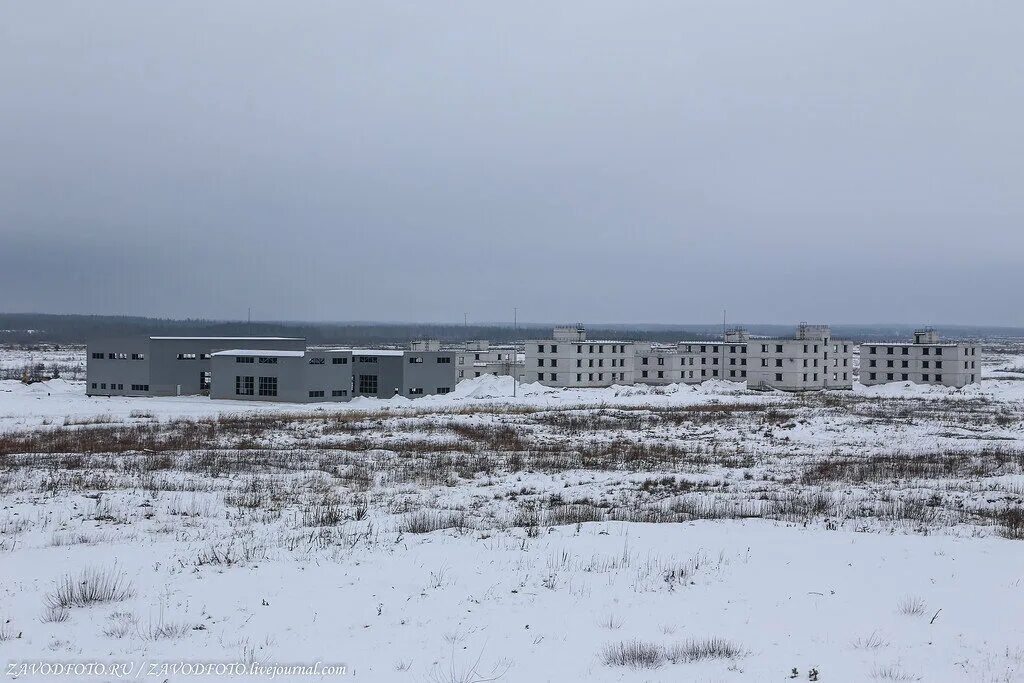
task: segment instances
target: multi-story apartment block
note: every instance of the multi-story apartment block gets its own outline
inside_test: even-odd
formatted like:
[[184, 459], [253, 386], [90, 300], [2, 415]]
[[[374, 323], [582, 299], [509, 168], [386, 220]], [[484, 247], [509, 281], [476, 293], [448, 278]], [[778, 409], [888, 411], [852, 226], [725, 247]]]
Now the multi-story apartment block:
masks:
[[635, 355], [634, 343], [620, 340], [588, 340], [583, 325], [571, 327], [555, 327], [552, 340], [533, 340], [526, 342], [525, 357], [525, 381], [556, 387], [602, 387], [633, 384], [633, 375]]
[[698, 383], [713, 379], [722, 379], [739, 382], [745, 382], [747, 378], [747, 348], [749, 339], [746, 330], [736, 328], [725, 332], [722, 341], [684, 341], [677, 344], [681, 359], [681, 368], [679, 381], [687, 383]]
[[853, 376], [852, 369], [853, 342], [832, 339], [830, 327], [822, 325], [809, 325], [801, 323], [794, 339], [754, 339], [747, 342], [747, 375], [748, 389], [777, 389], [789, 391], [799, 391], [829, 389], [852, 389]]
[[503, 376], [513, 376], [519, 381], [524, 381], [525, 357], [515, 345], [492, 345], [489, 341], [483, 340], [467, 342], [464, 348], [455, 352], [456, 372], [456, 380], [469, 379], [488, 374]]
[[904, 381], [922, 384], [934, 384], [959, 388], [980, 381], [981, 376], [979, 364], [978, 347], [970, 343], [942, 343], [936, 330], [926, 328], [915, 332], [913, 343], [868, 342], [860, 345], [860, 383], [867, 385]]

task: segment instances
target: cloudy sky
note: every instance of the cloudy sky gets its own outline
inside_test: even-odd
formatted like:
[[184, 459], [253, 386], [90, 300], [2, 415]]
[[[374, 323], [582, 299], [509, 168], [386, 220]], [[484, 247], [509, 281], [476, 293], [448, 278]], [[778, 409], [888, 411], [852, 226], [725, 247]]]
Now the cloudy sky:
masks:
[[103, 2], [6, 2], [0, 8], [0, 312], [68, 312], [245, 318], [329, 320], [505, 321], [517, 305], [522, 321], [715, 322], [726, 308], [737, 323], [794, 321], [1024, 324], [1024, 2], [621, 1], [517, 2], [148, 2], [107, 0]]

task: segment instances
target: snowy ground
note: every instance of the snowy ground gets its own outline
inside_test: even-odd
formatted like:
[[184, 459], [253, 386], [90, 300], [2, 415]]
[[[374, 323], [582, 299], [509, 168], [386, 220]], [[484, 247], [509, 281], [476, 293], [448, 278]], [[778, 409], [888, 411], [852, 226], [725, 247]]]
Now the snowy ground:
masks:
[[[0, 661], [7, 667], [39, 662], [130, 662], [148, 680], [195, 678], [161, 668], [167, 661], [345, 665], [345, 679], [376, 681], [772, 681], [799, 680], [844, 681], [1023, 681], [1024, 659], [1024, 351], [1010, 348], [988, 357], [983, 385], [961, 391], [898, 385], [805, 395], [748, 393], [737, 384], [574, 391], [519, 387], [491, 378], [463, 382], [450, 396], [305, 406], [214, 402], [204, 398], [88, 399], [81, 383], [60, 380], [31, 385], [0, 381]], [[116, 680], [116, 676], [41, 676], [22, 669], [19, 680]], [[257, 672], [233, 679], [267, 680]], [[291, 680], [338, 679], [320, 674]]]

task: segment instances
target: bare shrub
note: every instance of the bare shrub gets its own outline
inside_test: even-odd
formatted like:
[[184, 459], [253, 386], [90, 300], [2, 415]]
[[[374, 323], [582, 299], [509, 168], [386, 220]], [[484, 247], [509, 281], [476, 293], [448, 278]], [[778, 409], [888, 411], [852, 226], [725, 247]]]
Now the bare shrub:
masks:
[[870, 673], [872, 680], [881, 681], [892, 681], [900, 683], [922, 680], [920, 676], [904, 670], [897, 665], [884, 666], [886, 667], [878, 666], [874, 667]]
[[693, 639], [674, 644], [666, 650], [666, 658], [673, 664], [715, 659], [734, 659], [744, 656], [746, 652], [743, 648], [724, 638], [711, 637], [713, 638]]
[[607, 666], [618, 666], [642, 669], [653, 669], [662, 666], [667, 659], [665, 647], [659, 644], [642, 642], [634, 640], [621, 642], [607, 645], [601, 652], [602, 661]]
[[124, 573], [119, 571], [115, 565], [108, 568], [88, 567], [76, 575], [67, 574], [58, 581], [55, 590], [46, 596], [46, 606], [65, 608], [90, 606], [94, 604], [124, 601], [134, 596], [134, 589]]
[[599, 626], [610, 630], [617, 630], [621, 628], [623, 624], [623, 620], [619, 617], [613, 614], [609, 614], [609, 615], [601, 619], [598, 623]]
[[999, 534], [1005, 538], [1017, 540], [1024, 540], [1024, 507], [1008, 507], [997, 515], [996, 519], [999, 526]]
[[70, 608], [59, 605], [47, 605], [39, 620], [43, 623], [62, 623], [67, 621], [70, 616]]
[[898, 602], [898, 610], [900, 614], [911, 616], [923, 616], [927, 610], [927, 604], [924, 599], [918, 596], [907, 595]]
[[462, 530], [467, 527], [467, 520], [464, 512], [444, 512], [423, 510], [406, 515], [399, 525], [399, 531], [403, 533], [419, 534], [428, 533], [439, 530], [453, 528]]
[[107, 619], [109, 623], [102, 630], [103, 634], [108, 637], [118, 639], [122, 639], [133, 633], [138, 633], [138, 617], [133, 613], [121, 611], [117, 611], [110, 614]]
[[871, 650], [875, 650], [887, 647], [890, 645], [889, 641], [880, 636], [877, 632], [873, 632], [866, 637], [857, 638], [853, 642], [853, 647], [857, 649]]

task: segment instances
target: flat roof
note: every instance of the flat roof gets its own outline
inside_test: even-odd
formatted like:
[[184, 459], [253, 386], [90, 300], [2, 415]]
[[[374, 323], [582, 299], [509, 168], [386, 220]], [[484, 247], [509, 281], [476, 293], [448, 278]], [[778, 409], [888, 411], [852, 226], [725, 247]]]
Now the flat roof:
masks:
[[264, 340], [287, 341], [304, 341], [305, 337], [217, 337], [195, 336], [150, 336], [149, 339], [154, 340], [234, 340], [247, 341]]
[[407, 350], [393, 349], [334, 349], [340, 351], [351, 351], [353, 355], [375, 356], [401, 356], [405, 354]]
[[860, 346], [880, 346], [903, 347], [956, 347], [961, 344], [954, 342], [934, 342], [930, 343], [896, 342], [872, 342], [861, 342]]
[[234, 349], [215, 352], [210, 355], [215, 356], [252, 356], [275, 357], [301, 357], [307, 353], [303, 350], [264, 350], [242, 349]]

